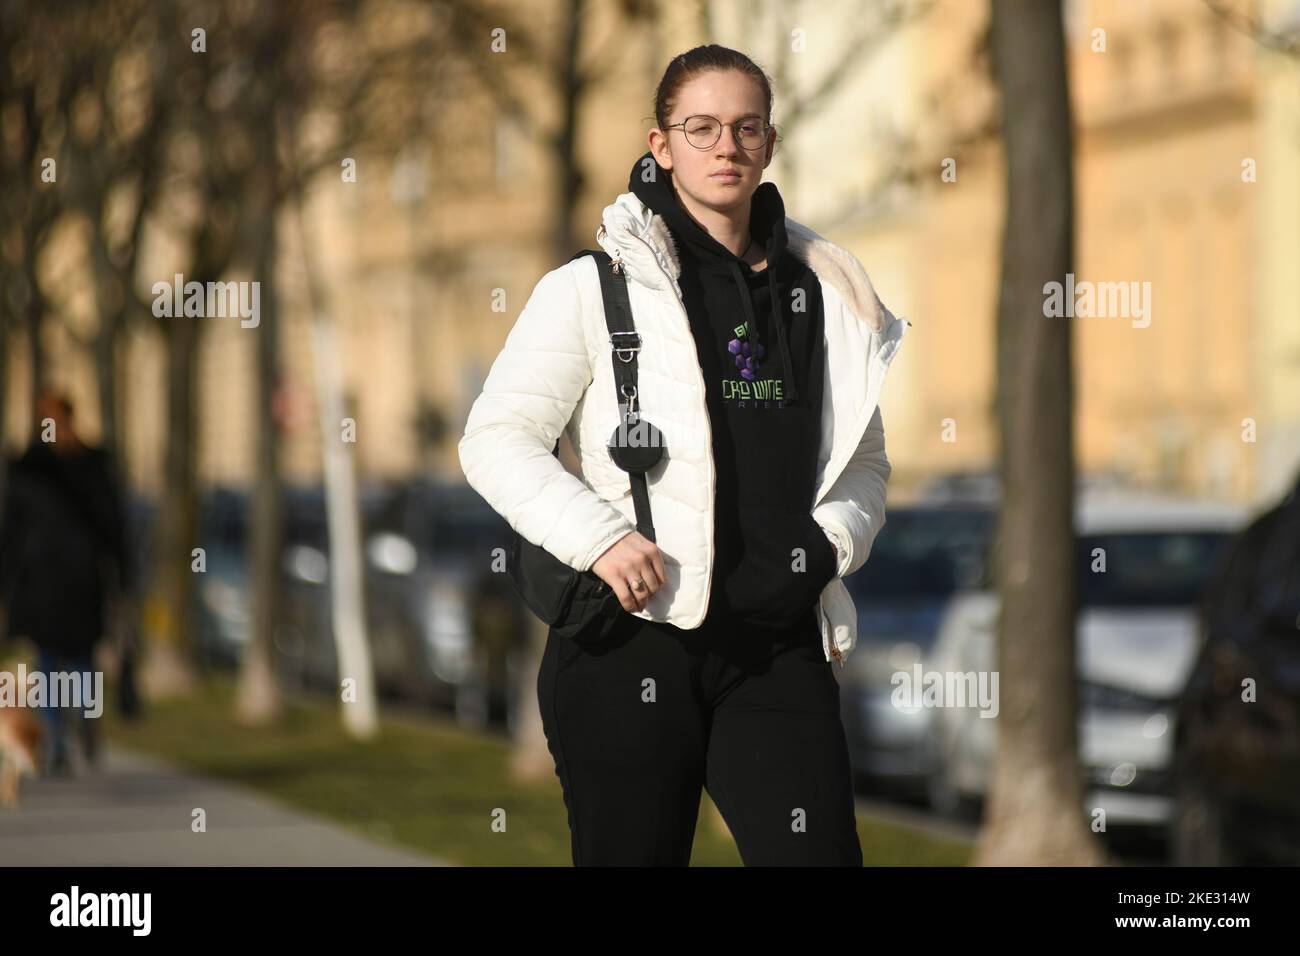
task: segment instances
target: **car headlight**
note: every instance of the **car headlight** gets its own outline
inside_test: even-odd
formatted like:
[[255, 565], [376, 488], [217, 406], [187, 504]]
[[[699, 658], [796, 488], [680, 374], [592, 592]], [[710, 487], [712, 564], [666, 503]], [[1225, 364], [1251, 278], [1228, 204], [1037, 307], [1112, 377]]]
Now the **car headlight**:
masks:
[[418, 554], [413, 544], [403, 536], [387, 532], [383, 532], [370, 537], [367, 546], [367, 554], [372, 565], [383, 572], [396, 575], [409, 575], [414, 571], [418, 563]]

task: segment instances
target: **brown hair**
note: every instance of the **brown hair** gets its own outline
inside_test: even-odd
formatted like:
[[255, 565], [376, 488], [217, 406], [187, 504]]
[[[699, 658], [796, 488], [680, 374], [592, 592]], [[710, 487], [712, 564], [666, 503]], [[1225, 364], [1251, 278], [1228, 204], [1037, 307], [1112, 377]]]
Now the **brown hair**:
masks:
[[[709, 44], [695, 47], [674, 57], [666, 69], [655, 91], [655, 120], [661, 130], [668, 124], [668, 116], [683, 86], [700, 74], [711, 71], [737, 70], [751, 77], [758, 86], [766, 102], [765, 122], [770, 125], [773, 100], [771, 83], [765, 72], [748, 56], [738, 51], [716, 44]], [[780, 141], [779, 129], [776, 141]]]

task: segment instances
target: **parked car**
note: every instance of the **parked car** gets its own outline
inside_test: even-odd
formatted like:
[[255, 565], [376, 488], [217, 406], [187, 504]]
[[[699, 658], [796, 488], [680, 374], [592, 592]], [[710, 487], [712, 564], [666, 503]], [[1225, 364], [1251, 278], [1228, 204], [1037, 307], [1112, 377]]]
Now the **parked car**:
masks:
[[[997, 472], [982, 470], [933, 475], [910, 505], [891, 507], [868, 564], [846, 581], [859, 613], [859, 644], [840, 677], [843, 721], [849, 738], [851, 759], [860, 784], [871, 790], [951, 805], [951, 792], [931, 793], [931, 787], [944, 782], [935, 772], [929, 708], [901, 709], [893, 705], [893, 675], [919, 664], [926, 670], [941, 623], [955, 594], [989, 590], [988, 558], [996, 523], [999, 488]], [[1078, 480], [1079, 487], [1089, 491], [1113, 488], [1116, 479], [1105, 474], [1084, 474]]]
[[858, 643], [840, 674], [842, 715], [855, 774], [866, 789], [902, 795], [920, 795], [929, 779], [928, 711], [908, 713], [892, 705], [892, 674], [929, 660], [944, 611], [955, 592], [981, 587], [996, 513], [984, 505], [892, 507], [865, 566], [845, 581], [858, 611]]
[[251, 630], [250, 596], [247, 572], [247, 525], [248, 497], [245, 492], [217, 486], [200, 497], [197, 540], [204, 551], [204, 572], [196, 575], [195, 596], [197, 604], [196, 627], [196, 648], [200, 663], [204, 667], [233, 668], [241, 658]]
[[[1170, 820], [1172, 804], [1170, 773], [1175, 705], [1195, 661], [1197, 605], [1232, 537], [1246, 519], [1245, 509], [1235, 505], [1103, 492], [1081, 495], [1076, 509], [1078, 596], [1076, 649], [1079, 684], [1078, 744], [1080, 760], [1086, 775], [1085, 809], [1103, 808], [1108, 825], [1160, 832]], [[928, 789], [932, 805], [944, 812], [971, 813], [979, 806], [990, 779], [998, 722], [967, 706], [931, 709], [931, 776]], [[931, 666], [942, 673], [987, 673], [997, 670], [995, 639], [1000, 600], [991, 590], [956, 595], [947, 607]]]
[[[274, 637], [277, 666], [283, 678], [300, 685], [333, 688], [337, 681], [327, 592], [323, 588], [328, 576], [328, 537], [323, 492], [317, 487], [288, 487], [282, 496], [282, 530], [280, 572], [280, 625]], [[205, 552], [205, 569], [197, 581], [199, 652], [204, 665], [233, 669], [241, 660], [252, 630], [252, 594], [249, 564], [251, 496], [245, 490], [218, 486], [201, 496], [198, 539]]]
[[[504, 575], [492, 574], [492, 551], [507, 543], [509, 528], [469, 486], [417, 480], [369, 490], [363, 499], [361, 535], [367, 634], [377, 692], [386, 699], [450, 712], [463, 723], [481, 728], [493, 721], [510, 725], [515, 697], [507, 667], [517, 664], [510, 654], [523, 627], [504, 591]], [[287, 654], [300, 652], [304, 683], [324, 688], [336, 686], [338, 668], [331, 602], [328, 533], [323, 494], [318, 488], [290, 495], [285, 549]]]
[[[452, 711], [460, 721], [474, 726], [516, 727], [526, 610], [510, 588], [500, 560], [509, 542], [509, 525], [468, 485], [419, 481], [363, 487], [360, 492], [362, 558], [368, 638], [377, 690], [384, 699]], [[290, 685], [334, 692], [338, 681], [337, 652], [333, 636], [328, 521], [322, 487], [287, 487], [284, 492], [280, 581], [281, 622], [274, 636], [276, 672]], [[231, 670], [238, 666], [252, 634], [252, 596], [248, 565], [251, 498], [244, 489], [216, 486], [200, 494], [197, 541], [204, 551], [204, 572], [195, 576], [196, 655], [202, 667]], [[150, 569], [158, 507], [149, 497], [133, 496], [129, 502], [130, 551], [139, 575]]]
[[469, 485], [413, 481], [392, 488], [377, 509], [365, 542], [371, 590], [371, 624], [376, 639], [406, 648], [404, 680], [408, 697], [445, 702], [454, 708], [458, 720], [475, 726], [493, 723], [515, 726], [518, 682], [525, 630], [524, 609], [508, 586], [505, 573], [497, 573], [511, 534], [508, 524]]
[[1300, 864], [1300, 485], [1279, 504], [1252, 522], [1234, 541], [1232, 550], [1202, 609], [1199, 652], [1178, 704], [1173, 763], [1173, 810], [1169, 834], [1172, 862], [1192, 865]]

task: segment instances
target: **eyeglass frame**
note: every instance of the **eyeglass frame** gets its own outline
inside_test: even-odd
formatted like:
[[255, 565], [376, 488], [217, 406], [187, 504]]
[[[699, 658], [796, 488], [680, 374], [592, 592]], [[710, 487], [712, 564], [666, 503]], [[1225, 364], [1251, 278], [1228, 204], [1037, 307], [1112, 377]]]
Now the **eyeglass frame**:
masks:
[[[754, 147], [747, 147], [742, 144], [734, 128], [745, 120], [757, 117], [761, 120], [760, 114], [750, 114], [730, 123], [724, 123], [717, 117], [710, 114], [691, 114], [681, 122], [665, 126], [664, 131], [680, 127], [689, 145], [700, 150], [707, 150], [712, 149], [720, 142], [723, 128], [731, 127], [733, 138], [737, 145], [751, 152], [766, 147], [770, 139], [769, 134], [775, 128], [772, 124], [764, 122], [762, 143]], [[689, 120], [698, 117], [708, 118], [718, 123], [718, 129], [717, 138], [710, 145], [701, 147], [692, 142], [684, 127]]]

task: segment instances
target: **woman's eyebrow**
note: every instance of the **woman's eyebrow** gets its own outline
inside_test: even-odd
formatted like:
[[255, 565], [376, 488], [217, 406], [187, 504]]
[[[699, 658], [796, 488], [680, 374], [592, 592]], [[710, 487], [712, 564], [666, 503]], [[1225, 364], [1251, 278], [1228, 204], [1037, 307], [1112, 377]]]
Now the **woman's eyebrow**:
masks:
[[[750, 112], [752, 113], [743, 114], [731, 122], [739, 122], [745, 119], [762, 119], [762, 114]], [[706, 114], [699, 113], [695, 114], [687, 114], [690, 115], [713, 115], [711, 114]]]

